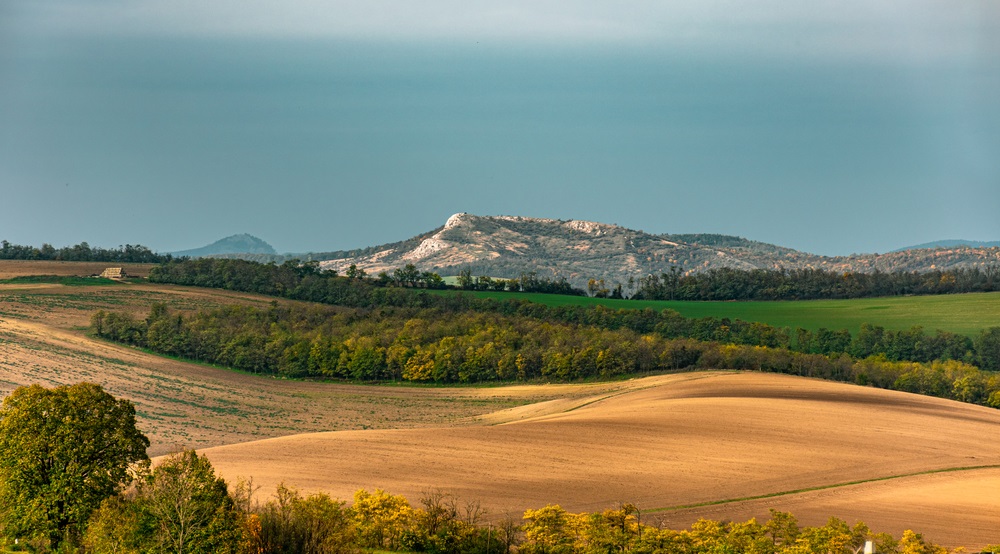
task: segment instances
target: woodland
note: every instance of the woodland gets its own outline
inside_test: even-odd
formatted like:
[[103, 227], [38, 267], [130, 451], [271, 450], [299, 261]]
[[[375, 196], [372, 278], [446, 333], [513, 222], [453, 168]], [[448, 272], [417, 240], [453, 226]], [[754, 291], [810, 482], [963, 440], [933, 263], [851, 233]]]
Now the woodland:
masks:
[[92, 316], [91, 329], [97, 336], [166, 354], [262, 374], [299, 378], [457, 383], [613, 378], [652, 372], [710, 368], [754, 370], [815, 377], [905, 391], [1000, 407], [1000, 327], [984, 329], [975, 339], [941, 331], [930, 335], [918, 326], [902, 332], [865, 324], [855, 336], [845, 330], [790, 330], [754, 322], [716, 318], [688, 319], [670, 310], [614, 310], [604, 307], [546, 306], [521, 300], [476, 299], [461, 295], [440, 295], [404, 287], [381, 286], [365, 278], [338, 277], [306, 265], [264, 265], [231, 260], [173, 262], [153, 269], [150, 281], [220, 287], [329, 304], [262, 308], [231, 306], [194, 313], [174, 313], [158, 305], [141, 321], [125, 312], [98, 312]]

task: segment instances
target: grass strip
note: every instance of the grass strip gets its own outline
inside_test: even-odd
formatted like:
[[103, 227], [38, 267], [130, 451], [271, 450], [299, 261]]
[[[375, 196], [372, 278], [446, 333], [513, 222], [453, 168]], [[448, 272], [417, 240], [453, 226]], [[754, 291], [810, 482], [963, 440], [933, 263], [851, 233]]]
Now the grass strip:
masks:
[[66, 286], [86, 286], [117, 285], [121, 283], [107, 278], [99, 277], [64, 276], [50, 275], [40, 275], [38, 276], [20, 276], [4, 280], [0, 280], [0, 284], [58, 284]]
[[758, 500], [817, 491], [856, 485], [924, 475], [953, 472], [978, 470], [983, 469], [1000, 469], [1000, 463], [991, 465], [969, 466], [940, 469], [904, 474], [833, 484], [751, 496], [674, 506], [649, 509], [643, 510], [643, 513], [651, 513], [664, 512], [741, 502]]
[[1000, 292], [955, 294], [926, 296], [905, 296], [828, 300], [746, 301], [656, 301], [611, 299], [536, 293], [441, 290], [429, 290], [428, 293], [445, 296], [461, 294], [479, 298], [492, 298], [497, 300], [520, 299], [550, 306], [602, 306], [612, 309], [673, 309], [685, 317], [697, 319], [705, 317], [727, 318], [761, 322], [794, 330], [797, 326], [816, 332], [819, 328], [846, 329], [856, 334], [864, 322], [894, 330], [906, 330], [918, 324], [931, 334], [939, 329], [972, 337], [978, 335], [982, 330], [996, 325], [1000, 315]]

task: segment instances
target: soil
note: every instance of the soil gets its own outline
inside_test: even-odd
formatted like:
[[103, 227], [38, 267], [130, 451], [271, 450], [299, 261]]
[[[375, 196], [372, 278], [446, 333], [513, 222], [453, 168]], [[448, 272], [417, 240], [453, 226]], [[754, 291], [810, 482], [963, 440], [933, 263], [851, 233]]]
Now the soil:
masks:
[[[769, 508], [793, 512], [804, 525], [822, 525], [833, 515], [852, 523], [861, 520], [877, 531], [899, 535], [911, 527], [931, 540], [951, 546], [977, 547], [999, 540], [1000, 507], [995, 501], [1000, 479], [1000, 445], [984, 440], [1000, 431], [1000, 411], [928, 397], [782, 375], [709, 372], [656, 377], [632, 381], [632, 390], [568, 402], [558, 400], [505, 412], [529, 417], [498, 425], [399, 430], [351, 431], [293, 436], [203, 451], [226, 478], [249, 477], [266, 492], [283, 483], [349, 500], [355, 489], [383, 488], [415, 501], [428, 491], [440, 489], [459, 498], [478, 501], [493, 514], [515, 513], [553, 503], [573, 512], [598, 511], [629, 501], [647, 512], [643, 519], [682, 529], [702, 517], [724, 520], [769, 519]], [[689, 505], [784, 493], [819, 487], [830, 488], [751, 501], [682, 509]], [[495, 414], [481, 419], [494, 424]]]

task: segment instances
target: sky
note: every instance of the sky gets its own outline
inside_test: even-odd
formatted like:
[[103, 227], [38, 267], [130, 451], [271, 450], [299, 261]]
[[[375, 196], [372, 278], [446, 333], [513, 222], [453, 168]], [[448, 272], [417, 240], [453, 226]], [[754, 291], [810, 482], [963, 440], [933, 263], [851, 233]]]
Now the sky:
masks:
[[879, 252], [940, 239], [1000, 240], [1000, 1], [722, 1], [378, 0], [172, 0], [5, 0], [0, 3], [0, 238], [18, 244], [66, 246], [86, 241], [93, 246], [144, 245], [162, 253], [198, 247], [234, 233], [251, 233], [282, 252], [333, 251], [402, 240], [439, 227], [454, 212], [600, 221], [653, 233], [726, 233], [824, 255]]

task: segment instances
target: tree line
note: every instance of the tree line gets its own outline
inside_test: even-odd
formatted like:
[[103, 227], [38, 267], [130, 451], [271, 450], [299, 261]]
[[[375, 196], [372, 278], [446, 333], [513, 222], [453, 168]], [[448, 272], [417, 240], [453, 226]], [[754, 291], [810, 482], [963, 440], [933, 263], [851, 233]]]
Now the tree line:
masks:
[[696, 273], [686, 273], [680, 268], [674, 267], [668, 272], [639, 279], [633, 298], [648, 300], [688, 300], [692, 301], [841, 299], [913, 295], [933, 295], [978, 292], [992, 292], [1000, 290], [1000, 269], [993, 266], [916, 272], [898, 272], [844, 273], [815, 269], [749, 270], [722, 268]]
[[[591, 279], [585, 289], [574, 288], [565, 278], [540, 277], [533, 271], [510, 279], [492, 278], [486, 275], [476, 276], [467, 268], [460, 271], [456, 287], [449, 287], [437, 273], [419, 271], [411, 264], [391, 271], [383, 271], [373, 276], [353, 264], [345, 273], [345, 277], [380, 288], [395, 287], [434, 289], [457, 288], [463, 290], [525, 292], [648, 300], [722, 301], [842, 299], [914, 295], [932, 295], [1000, 291], [1000, 270], [993, 266], [917, 272], [840, 273], [815, 269], [774, 270], [715, 269], [698, 273], [687, 273], [676, 267], [660, 275], [652, 275], [624, 284]], [[155, 282], [215, 287], [315, 300], [319, 283], [338, 278], [337, 272], [320, 270], [318, 262], [287, 261], [280, 265], [259, 263], [235, 259], [175, 260], [153, 269], [149, 279]], [[277, 292], [269, 283], [280, 287]]]
[[874, 532], [861, 521], [853, 525], [834, 517], [824, 526], [802, 527], [791, 513], [772, 510], [768, 521], [723, 522], [701, 519], [688, 529], [672, 530], [644, 521], [641, 509], [627, 502], [596, 513], [571, 513], [556, 504], [518, 514], [488, 514], [477, 501], [463, 501], [443, 491], [426, 491], [414, 507], [405, 497], [380, 490], [357, 490], [350, 504], [321, 493], [306, 496], [281, 484], [269, 500], [257, 502], [252, 481], [241, 481], [232, 487], [216, 474], [208, 458], [192, 450], [179, 451], [152, 468], [145, 449], [150, 442], [135, 426], [135, 407], [126, 400], [116, 399], [92, 383], [46, 389], [37, 385], [16, 389], [0, 407], [0, 548], [46, 552], [109, 554], [167, 553], [274, 554], [343, 554], [374, 550], [450, 554], [603, 554], [609, 552], [657, 554], [698, 554], [712, 552], [740, 552], [760, 554], [854, 553], [869, 540], [880, 554], [948, 554], [946, 550], [908, 529], [898, 540], [888, 534]]
[[[871, 353], [890, 336], [913, 340], [920, 333], [887, 331], [867, 325], [855, 339], [841, 343], [837, 352], [826, 355], [787, 347], [787, 333], [766, 325], [722, 320], [689, 320], [671, 312], [637, 311], [600, 308], [560, 310], [529, 303], [510, 305], [516, 312], [448, 311], [437, 308], [348, 309], [318, 305], [273, 305], [267, 308], [233, 305], [190, 313], [175, 312], [156, 304], [145, 319], [138, 319], [126, 312], [95, 312], [90, 329], [97, 336], [171, 355], [260, 374], [298, 378], [449, 383], [499, 382], [609, 378], [663, 371], [718, 369], [767, 371], [869, 385], [1000, 407], [1000, 376], [958, 359], [921, 361], [891, 359], [886, 352]], [[1000, 327], [984, 333], [1000, 354]], [[692, 330], [706, 335], [706, 340], [682, 335]], [[815, 343], [833, 344], [821, 330]], [[854, 347], [862, 357], [852, 357], [848, 351]]]
[[124, 263], [164, 263], [175, 259], [169, 254], [157, 254], [145, 246], [128, 244], [111, 249], [98, 247], [92, 247], [86, 242], [82, 242], [76, 245], [58, 248], [46, 243], [39, 247], [10, 244], [6, 239], [0, 242], [0, 260], [33, 260], [99, 262]]
[[420, 271], [412, 264], [372, 275], [353, 264], [341, 276], [336, 270], [322, 270], [317, 261], [288, 260], [280, 264], [266, 264], [240, 259], [203, 258], [174, 260], [151, 269], [149, 279], [153, 282], [220, 288], [329, 303], [357, 305], [375, 302], [382, 304], [404, 305], [413, 300], [404, 293], [385, 292], [385, 289], [452, 289], [490, 291], [528, 292], [585, 296], [585, 291], [574, 288], [563, 278], [540, 277], [536, 272], [524, 272], [518, 277], [507, 279], [495, 279], [488, 276], [473, 276], [470, 270], [462, 269], [457, 277], [457, 286], [449, 286], [439, 274], [427, 271]]

